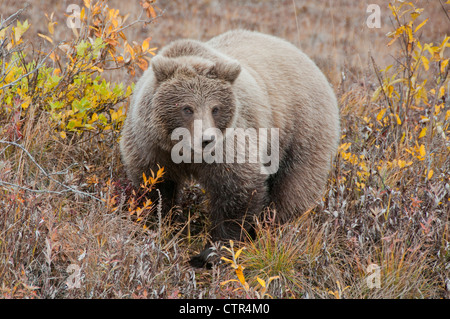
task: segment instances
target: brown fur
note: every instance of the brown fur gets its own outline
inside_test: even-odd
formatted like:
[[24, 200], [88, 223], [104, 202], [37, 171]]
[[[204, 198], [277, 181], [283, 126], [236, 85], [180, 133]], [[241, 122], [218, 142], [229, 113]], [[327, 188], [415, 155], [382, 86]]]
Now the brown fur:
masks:
[[[161, 51], [152, 61], [151, 66], [138, 82], [123, 130], [121, 142], [122, 157], [129, 177], [135, 185], [139, 184], [143, 173], [156, 168], [158, 164], [165, 167], [166, 177], [160, 189], [168, 209], [178, 186], [187, 178], [193, 177], [204, 186], [210, 197], [211, 236], [213, 240], [240, 239], [242, 234], [242, 225], [248, 229], [253, 216], [260, 214], [264, 206], [273, 203], [276, 209], [276, 217], [279, 222], [286, 222], [310, 208], [322, 193], [339, 139], [339, 113], [334, 93], [324, 75], [308, 57], [293, 45], [279, 38], [250, 31], [236, 30], [218, 36], [205, 43], [192, 40], [175, 41]], [[192, 130], [193, 119], [202, 119], [223, 131], [226, 127], [249, 128], [280, 128], [280, 166], [277, 173], [269, 176], [260, 174], [261, 164], [214, 164], [173, 164], [169, 153], [174, 144], [169, 135], [176, 127], [185, 127]], [[185, 116], [181, 110], [186, 104], [193, 108], [193, 116]], [[211, 109], [216, 105], [219, 109], [219, 115], [211, 116]]]

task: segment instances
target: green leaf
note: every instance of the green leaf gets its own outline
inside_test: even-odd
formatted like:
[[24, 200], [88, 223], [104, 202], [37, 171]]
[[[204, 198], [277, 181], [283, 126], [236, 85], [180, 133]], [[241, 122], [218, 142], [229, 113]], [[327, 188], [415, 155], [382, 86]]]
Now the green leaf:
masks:
[[77, 56], [80, 57], [84, 57], [86, 54], [86, 50], [90, 47], [90, 43], [83, 40], [76, 46], [77, 54]]
[[84, 97], [80, 100], [74, 100], [72, 104], [74, 112], [78, 111], [80, 113], [84, 114], [89, 107], [91, 103], [90, 102], [86, 97]]
[[57, 110], [61, 109], [64, 105], [65, 104], [61, 101], [51, 101], [53, 102], [49, 102], [49, 103], [51, 110]]
[[66, 128], [68, 130], [74, 130], [75, 128], [79, 126], [80, 122], [78, 120], [72, 119], [71, 119], [67, 125]]
[[108, 121], [106, 117], [102, 114], [99, 114], [99, 118], [100, 122], [101, 122], [106, 125]]

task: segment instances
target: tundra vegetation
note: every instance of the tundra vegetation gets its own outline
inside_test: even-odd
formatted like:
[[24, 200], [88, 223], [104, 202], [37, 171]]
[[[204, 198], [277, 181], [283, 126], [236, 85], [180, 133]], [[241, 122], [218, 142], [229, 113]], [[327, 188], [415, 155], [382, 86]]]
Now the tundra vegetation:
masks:
[[[142, 1], [134, 3], [86, 0], [68, 11], [62, 1], [52, 1], [44, 8], [34, 4], [19, 6], [18, 2], [7, 0], [0, 5], [0, 198], [0, 297], [8, 298], [450, 298], [450, 197], [449, 2], [402, 1], [380, 4], [381, 29], [368, 28], [365, 4], [344, 0], [329, 3], [281, 1], [274, 4], [268, 1]], [[339, 100], [342, 133], [340, 146], [322, 200], [296, 220], [281, 227], [273, 223], [273, 212], [268, 209], [263, 220], [256, 225], [256, 238], [242, 243], [232, 241], [225, 247], [216, 247], [222, 256], [222, 262], [211, 269], [193, 269], [188, 264], [189, 256], [202, 249], [207, 242], [206, 194], [194, 181], [183, 188], [181, 204], [165, 217], [149, 197], [157, 183], [164, 179], [164, 167], [145, 177], [140, 189], [133, 189], [126, 179], [119, 155], [118, 140], [135, 82], [159, 47], [177, 37], [206, 39], [237, 26], [281, 36], [297, 44], [316, 61], [332, 83]]]

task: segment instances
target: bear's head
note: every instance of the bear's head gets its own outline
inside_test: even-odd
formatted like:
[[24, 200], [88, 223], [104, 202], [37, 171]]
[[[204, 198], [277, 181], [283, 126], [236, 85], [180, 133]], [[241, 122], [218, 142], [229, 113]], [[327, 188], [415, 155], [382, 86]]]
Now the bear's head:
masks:
[[170, 138], [174, 130], [182, 128], [190, 132], [190, 147], [196, 152], [201, 152], [208, 145], [213, 146], [218, 132], [225, 132], [226, 127], [232, 127], [236, 114], [236, 100], [233, 91], [233, 84], [241, 72], [240, 64], [236, 61], [229, 59], [221, 59], [213, 60], [197, 56], [189, 56], [169, 57], [161, 55], [152, 58], [151, 65], [155, 83], [155, 88], [152, 100], [152, 107], [153, 117], [173, 146], [178, 141], [174, 141]]

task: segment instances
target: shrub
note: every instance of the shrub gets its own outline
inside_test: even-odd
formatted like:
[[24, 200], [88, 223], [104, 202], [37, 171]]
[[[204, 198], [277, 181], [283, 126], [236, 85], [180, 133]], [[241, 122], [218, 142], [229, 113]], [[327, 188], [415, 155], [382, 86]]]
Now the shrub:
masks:
[[[1, 114], [6, 118], [10, 118], [19, 111], [21, 118], [25, 117], [31, 103], [39, 111], [48, 112], [53, 126], [61, 138], [65, 139], [67, 135], [81, 137], [84, 132], [104, 133], [111, 130], [118, 133], [125, 117], [124, 103], [130, 95], [134, 86], [124, 88], [123, 84], [113, 84], [102, 78], [102, 73], [110, 70], [125, 69], [134, 76], [136, 66], [144, 70], [148, 67], [148, 58], [156, 49], [149, 46], [150, 38], [146, 39], [141, 44], [135, 43], [130, 46], [123, 31], [135, 23], [127, 24], [127, 16], [120, 15], [118, 10], [109, 8], [106, 1], [93, 2], [86, 0], [79, 16], [79, 28], [72, 28], [74, 39], [70, 41], [55, 43], [52, 37], [57, 27], [52, 15], [47, 16], [48, 35], [38, 34], [54, 47], [48, 54], [38, 53], [28, 59], [22, 38], [30, 26], [27, 21], [21, 23], [15, 15], [11, 20], [17, 20], [16, 25], [12, 25], [13, 21], [5, 21], [0, 28], [0, 39], [2, 47], [0, 78], [4, 79], [0, 87], [0, 97], [2, 102]], [[151, 16], [153, 20], [156, 16], [153, 9]]]

